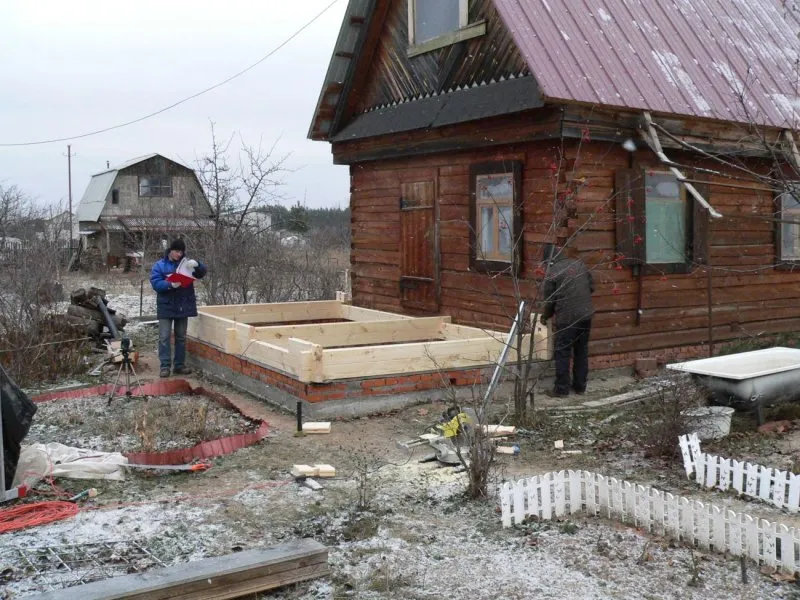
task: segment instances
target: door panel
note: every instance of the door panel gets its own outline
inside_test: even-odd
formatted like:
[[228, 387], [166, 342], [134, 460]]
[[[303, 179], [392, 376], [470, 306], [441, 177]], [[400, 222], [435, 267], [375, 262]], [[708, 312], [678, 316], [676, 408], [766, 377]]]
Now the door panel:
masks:
[[402, 306], [430, 312], [439, 312], [437, 261], [436, 256], [438, 246], [437, 241], [435, 215], [435, 181], [401, 183], [400, 217], [401, 223], [401, 263], [400, 298]]

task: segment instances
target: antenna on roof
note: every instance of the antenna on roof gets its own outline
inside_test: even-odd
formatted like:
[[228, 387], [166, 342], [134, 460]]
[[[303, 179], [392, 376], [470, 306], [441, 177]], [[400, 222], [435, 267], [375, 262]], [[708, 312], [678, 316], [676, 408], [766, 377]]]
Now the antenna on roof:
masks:
[[110, 161], [107, 160], [106, 163], [106, 167], [107, 169], [110, 168]]

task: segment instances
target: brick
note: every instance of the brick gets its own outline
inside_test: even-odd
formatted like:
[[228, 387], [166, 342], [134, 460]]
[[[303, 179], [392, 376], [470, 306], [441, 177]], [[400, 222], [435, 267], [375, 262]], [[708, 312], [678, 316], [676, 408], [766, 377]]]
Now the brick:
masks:
[[636, 375], [641, 378], [648, 378], [657, 375], [658, 371], [658, 364], [656, 358], [649, 357], [651, 358], [639, 358], [635, 359], [634, 367]]

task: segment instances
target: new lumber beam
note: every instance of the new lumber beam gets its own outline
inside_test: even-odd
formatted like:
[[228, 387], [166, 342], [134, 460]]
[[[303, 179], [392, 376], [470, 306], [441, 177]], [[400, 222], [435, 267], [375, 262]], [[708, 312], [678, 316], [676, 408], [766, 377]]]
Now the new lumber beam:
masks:
[[122, 576], [33, 596], [30, 600], [224, 600], [245, 596], [327, 575], [329, 571], [327, 563], [328, 552], [325, 546], [311, 539], [302, 539], [264, 549], [247, 551], [173, 566], [140, 574]]
[[[282, 326], [258, 328], [256, 332], [256, 339], [270, 343], [283, 344], [290, 338], [298, 338], [327, 348], [424, 341], [440, 339], [442, 326], [450, 321], [450, 317], [438, 317], [365, 321], [355, 321], [340, 323]], [[473, 331], [472, 337], [480, 336], [480, 331]]]

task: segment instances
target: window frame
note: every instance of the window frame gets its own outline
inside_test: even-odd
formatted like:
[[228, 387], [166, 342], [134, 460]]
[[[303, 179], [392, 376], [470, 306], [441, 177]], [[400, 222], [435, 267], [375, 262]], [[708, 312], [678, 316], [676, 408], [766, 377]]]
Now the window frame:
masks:
[[119, 189], [117, 188], [113, 188], [111, 194], [111, 204], [114, 205], [118, 205], [119, 203]]
[[[797, 186], [797, 190], [795, 193], [788, 190], [775, 196], [775, 213], [778, 218], [775, 229], [775, 253], [777, 268], [790, 269], [796, 269], [800, 264], [800, 231], [798, 231], [798, 241], [796, 245], [797, 251], [795, 256], [791, 258], [783, 257], [784, 225], [791, 225], [783, 222], [785, 220], [791, 220], [800, 221], [800, 207], [793, 209], [785, 209], [783, 205], [783, 197], [790, 192], [797, 199], [800, 204], [800, 182], [790, 182], [789, 188]], [[787, 210], [793, 211], [787, 217]], [[792, 225], [799, 229], [800, 225]]]
[[[408, 53], [409, 58], [477, 37], [485, 35], [487, 26], [485, 19], [472, 23], [469, 19], [469, 0], [459, 0], [459, 19], [458, 26], [454, 29], [440, 34], [430, 39], [422, 41], [416, 41], [416, 2], [421, 0], [408, 0]], [[428, 2], [431, 0], [422, 0]]]
[[[615, 184], [616, 204], [616, 248], [618, 265], [629, 266], [646, 274], [663, 274], [690, 273], [695, 266], [708, 263], [709, 249], [709, 224], [707, 211], [689, 195], [684, 184], [678, 181], [682, 200], [684, 204], [685, 238], [684, 260], [680, 262], [666, 263], [648, 263], [646, 256], [647, 235], [646, 218], [647, 201], [646, 178], [647, 173], [673, 175], [669, 170], [646, 168], [624, 169], [617, 171]], [[695, 187], [706, 198], [709, 193], [709, 186], [704, 183], [695, 183]]]
[[[149, 176], [139, 176], [138, 181], [138, 192], [140, 198], [167, 197], [173, 197], [173, 181], [171, 176], [159, 176], [155, 177]], [[143, 184], [144, 180], [148, 184]], [[148, 190], [144, 194], [143, 190]], [[164, 193], [166, 189], [169, 193]], [[154, 184], [153, 182], [159, 182]]]
[[[507, 160], [476, 164], [470, 166], [469, 238], [470, 266], [473, 271], [488, 273], [500, 273], [517, 274], [521, 266], [522, 251], [521, 236], [523, 231], [522, 196], [522, 162], [518, 160]], [[479, 203], [477, 195], [477, 183], [479, 177], [492, 175], [510, 175], [513, 187], [511, 202], [512, 215], [511, 232], [511, 255], [508, 261], [500, 259], [496, 256], [484, 258], [482, 253], [481, 232], [481, 222], [479, 208], [484, 203]], [[500, 208], [507, 205], [494, 204], [495, 207]], [[499, 231], [499, 220], [495, 231]]]
[[[669, 272], [685, 272], [690, 269], [692, 250], [692, 212], [690, 208], [690, 202], [685, 185], [681, 183], [675, 175], [667, 170], [660, 170], [646, 169], [644, 173], [645, 179], [643, 183], [645, 187], [644, 217], [643, 224], [643, 264], [645, 268]], [[679, 197], [682, 204], [684, 216], [684, 236], [683, 261], [669, 262], [648, 262], [647, 256], [648, 238], [647, 207], [648, 203], [647, 188], [647, 174], [662, 176], [666, 175], [674, 179], [679, 191]]]

